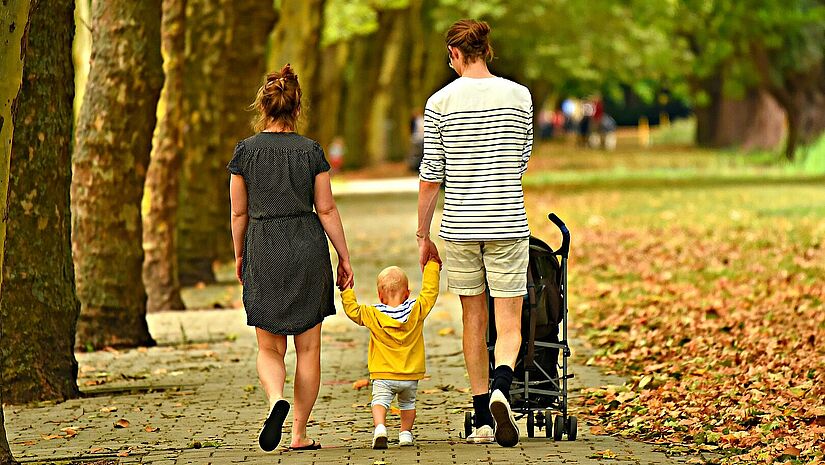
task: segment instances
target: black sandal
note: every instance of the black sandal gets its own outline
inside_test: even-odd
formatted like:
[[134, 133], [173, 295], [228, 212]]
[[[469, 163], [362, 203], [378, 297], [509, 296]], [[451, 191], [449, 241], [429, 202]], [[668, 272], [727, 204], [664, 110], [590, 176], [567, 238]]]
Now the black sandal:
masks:
[[281, 439], [283, 426], [290, 408], [289, 404], [286, 400], [282, 399], [276, 402], [272, 408], [259, 434], [259, 444], [262, 450], [268, 452], [275, 450], [279, 444]]
[[322, 446], [313, 439], [311, 444], [305, 446], [297, 447], [290, 447], [289, 449], [293, 451], [310, 450], [316, 450], [321, 449]]

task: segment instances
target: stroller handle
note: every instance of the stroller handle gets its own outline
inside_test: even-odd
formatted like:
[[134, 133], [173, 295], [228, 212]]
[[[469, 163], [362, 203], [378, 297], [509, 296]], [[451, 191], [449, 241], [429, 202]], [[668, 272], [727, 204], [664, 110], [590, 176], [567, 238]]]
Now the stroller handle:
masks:
[[570, 233], [564, 222], [554, 213], [550, 213], [548, 216], [549, 220], [557, 226], [561, 232], [562, 236], [562, 244], [556, 253], [562, 257], [567, 258], [569, 253], [570, 241]]

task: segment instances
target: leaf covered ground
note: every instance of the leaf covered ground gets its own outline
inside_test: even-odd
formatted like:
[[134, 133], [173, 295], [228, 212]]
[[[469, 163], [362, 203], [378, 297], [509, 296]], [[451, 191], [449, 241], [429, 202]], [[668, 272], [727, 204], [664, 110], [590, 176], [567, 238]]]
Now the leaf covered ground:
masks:
[[675, 450], [686, 447], [721, 452], [722, 462], [767, 463], [820, 463], [825, 450], [825, 177], [798, 173], [780, 167], [748, 166], [742, 157], [705, 151], [652, 149], [613, 153], [575, 152], [553, 145], [540, 147], [526, 180], [528, 209], [534, 234], [554, 242], [558, 234], [544, 217], [552, 210], [567, 221], [574, 236], [570, 268], [570, 308], [573, 323], [596, 350], [589, 362], [628, 376], [627, 385], [595, 387], [585, 392], [585, 409], [601, 423], [594, 432], [622, 435], [667, 444]]

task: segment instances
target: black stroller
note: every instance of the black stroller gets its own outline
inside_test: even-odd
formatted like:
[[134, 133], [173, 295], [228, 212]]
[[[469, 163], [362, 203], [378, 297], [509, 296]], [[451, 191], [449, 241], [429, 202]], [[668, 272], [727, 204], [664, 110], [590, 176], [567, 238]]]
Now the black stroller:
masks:
[[[535, 427], [544, 428], [546, 437], [559, 441], [566, 434], [569, 441], [577, 438], [577, 417], [568, 414], [568, 395], [567, 380], [574, 377], [568, 371], [568, 359], [571, 355], [567, 337], [567, 263], [571, 234], [561, 219], [551, 213], [548, 218], [562, 231], [562, 245], [555, 251], [538, 238], [530, 236], [530, 256], [528, 270], [528, 293], [524, 298], [522, 313], [522, 344], [516, 363], [511, 391], [511, 408], [517, 419], [527, 416], [527, 437], [535, 437]], [[487, 339], [491, 377], [495, 366], [494, 351], [496, 337], [493, 299], [488, 297], [489, 319]], [[473, 416], [471, 412], [465, 412], [465, 438], [472, 433]], [[552, 411], [558, 412], [551, 423]], [[562, 337], [559, 341], [559, 326], [561, 326]], [[559, 365], [559, 356], [560, 351], [563, 356]]]

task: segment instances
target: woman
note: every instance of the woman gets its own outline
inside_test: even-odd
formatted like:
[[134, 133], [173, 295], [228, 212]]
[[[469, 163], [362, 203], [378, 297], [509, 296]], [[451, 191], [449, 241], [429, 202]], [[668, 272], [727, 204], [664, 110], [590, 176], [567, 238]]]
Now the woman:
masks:
[[297, 359], [294, 380], [294, 416], [290, 449], [319, 449], [321, 444], [307, 437], [307, 421], [318, 394], [320, 382], [320, 336], [322, 319], [334, 313], [332, 273], [327, 236], [338, 254], [337, 285], [342, 288], [353, 284], [353, 274], [341, 220], [331, 193], [329, 167], [319, 143], [295, 133], [296, 122], [301, 110], [301, 91], [297, 76], [288, 63], [280, 71], [269, 74], [253, 105], [259, 113], [254, 126], [257, 134], [238, 143], [228, 167], [230, 174], [231, 218], [237, 277], [243, 285], [243, 298], [248, 324], [256, 328], [258, 346], [257, 371], [269, 401], [269, 413], [259, 434], [259, 445], [265, 451], [273, 451], [280, 442], [283, 424], [290, 408], [283, 395], [286, 372], [284, 361], [287, 335], [293, 335]]
[[[494, 56], [489, 40], [490, 27], [486, 22], [466, 19], [454, 23], [446, 33], [446, 43], [449, 65], [460, 77], [430, 96], [424, 108], [424, 155], [420, 170], [417, 237], [422, 265], [439, 254], [429, 235], [440, 184], [446, 182], [440, 235], [445, 244], [448, 290], [460, 296], [463, 313], [463, 350], [473, 397], [475, 430], [466, 439], [473, 443], [496, 442], [509, 448], [519, 443], [519, 432], [509, 404], [509, 391], [521, 342], [521, 309], [526, 291], [530, 233], [525, 209], [521, 179], [531, 154], [533, 135], [533, 112], [531, 95], [526, 87], [492, 74], [486, 65]], [[488, 314], [486, 290], [494, 300], [496, 333], [495, 365], [490, 383], [487, 341]]]

